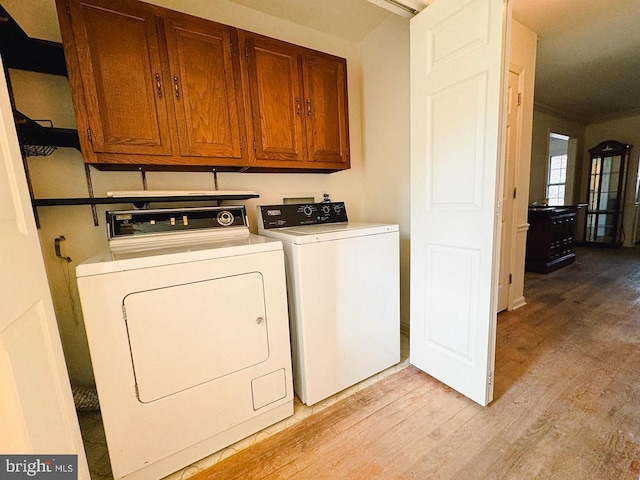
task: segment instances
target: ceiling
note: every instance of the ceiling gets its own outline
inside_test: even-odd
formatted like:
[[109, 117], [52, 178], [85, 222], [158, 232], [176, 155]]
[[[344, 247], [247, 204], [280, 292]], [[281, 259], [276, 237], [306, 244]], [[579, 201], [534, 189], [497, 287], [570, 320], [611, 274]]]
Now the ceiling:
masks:
[[[627, 115], [640, 114], [640, 0], [513, 0], [513, 17], [538, 34], [538, 44], [535, 101], [537, 105], [582, 123], [587, 124]], [[365, 0], [324, 0], [320, 1], [282, 0], [230, 0], [236, 3], [357, 43], [389, 16], [393, 14]]]
[[323, 0], [319, 1], [305, 0], [229, 0], [235, 3], [311, 28], [357, 43], [388, 17], [394, 14], [365, 0]]
[[640, 2], [636, 0], [513, 0], [513, 17], [538, 34], [535, 100], [536, 104], [544, 106], [586, 124], [595, 123], [613, 118], [640, 113]]

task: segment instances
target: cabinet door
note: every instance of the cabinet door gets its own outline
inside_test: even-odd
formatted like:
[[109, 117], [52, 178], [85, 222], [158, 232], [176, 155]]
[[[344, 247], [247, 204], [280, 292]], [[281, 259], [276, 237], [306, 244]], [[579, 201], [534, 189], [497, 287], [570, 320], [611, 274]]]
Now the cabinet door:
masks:
[[173, 86], [171, 94], [175, 108], [179, 136], [180, 154], [186, 156], [203, 156], [240, 159], [242, 155], [241, 144], [241, 133], [244, 129], [243, 119], [240, 113], [236, 92], [240, 92], [238, 59], [232, 56], [232, 51], [235, 47], [235, 30], [223, 25], [195, 18], [175, 15], [165, 20], [171, 79]]
[[348, 164], [348, 135], [346, 93], [346, 63], [344, 59], [332, 58], [305, 54], [303, 58], [303, 73], [305, 100], [306, 130], [309, 162], [331, 162]]
[[304, 121], [302, 113], [302, 88], [299, 51], [296, 47], [285, 43], [260, 37], [246, 36], [245, 43], [251, 105], [251, 116], [253, 128], [257, 161], [266, 160], [302, 161], [306, 158], [306, 148], [304, 134]]
[[167, 155], [171, 154], [168, 116], [160, 62], [159, 45], [156, 29], [156, 20], [152, 10], [143, 3], [114, 0], [70, 0], [69, 4], [81, 75], [87, 106], [87, 111], [94, 152]]

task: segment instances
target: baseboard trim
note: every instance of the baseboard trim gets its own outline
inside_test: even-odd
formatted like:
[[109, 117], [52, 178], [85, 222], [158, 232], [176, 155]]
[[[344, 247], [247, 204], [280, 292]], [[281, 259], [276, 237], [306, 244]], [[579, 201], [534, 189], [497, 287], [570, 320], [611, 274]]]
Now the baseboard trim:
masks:
[[526, 305], [525, 297], [521, 296], [513, 301], [513, 302], [510, 309], [508, 310], [512, 311], [522, 307]]

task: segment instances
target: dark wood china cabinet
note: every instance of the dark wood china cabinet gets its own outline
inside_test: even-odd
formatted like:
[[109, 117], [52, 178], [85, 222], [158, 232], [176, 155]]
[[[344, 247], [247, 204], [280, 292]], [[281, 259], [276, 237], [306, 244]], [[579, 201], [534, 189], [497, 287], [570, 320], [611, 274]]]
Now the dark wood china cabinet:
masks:
[[623, 213], [627, 167], [631, 145], [609, 140], [601, 143], [589, 150], [590, 154], [590, 162], [585, 233], [585, 244], [590, 245], [598, 245], [614, 247], [620, 247], [624, 241], [623, 232]]

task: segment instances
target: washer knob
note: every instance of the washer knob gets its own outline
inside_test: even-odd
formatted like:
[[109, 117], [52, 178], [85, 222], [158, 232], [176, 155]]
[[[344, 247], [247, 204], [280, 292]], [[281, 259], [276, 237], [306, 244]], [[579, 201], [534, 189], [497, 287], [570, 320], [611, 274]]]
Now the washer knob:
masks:
[[327, 205], [323, 206], [322, 209], [323, 213], [328, 214], [330, 213], [330, 207]]
[[308, 206], [303, 207], [303, 213], [308, 216], [311, 216], [313, 212], [313, 210], [311, 206], [307, 205]]

